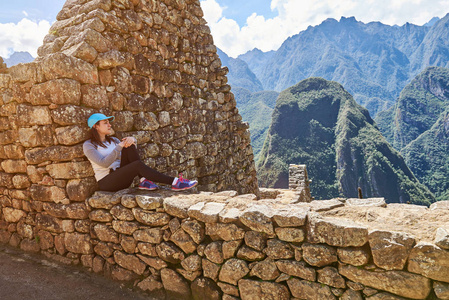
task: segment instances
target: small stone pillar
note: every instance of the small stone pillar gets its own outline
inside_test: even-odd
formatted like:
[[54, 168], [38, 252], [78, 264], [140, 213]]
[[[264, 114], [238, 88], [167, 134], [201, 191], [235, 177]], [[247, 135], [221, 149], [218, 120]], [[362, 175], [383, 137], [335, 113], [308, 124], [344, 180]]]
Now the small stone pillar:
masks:
[[297, 190], [299, 196], [299, 202], [309, 202], [313, 200], [310, 193], [309, 183], [312, 182], [308, 180], [306, 165], [302, 165], [290, 164], [289, 167], [289, 189], [293, 190]]

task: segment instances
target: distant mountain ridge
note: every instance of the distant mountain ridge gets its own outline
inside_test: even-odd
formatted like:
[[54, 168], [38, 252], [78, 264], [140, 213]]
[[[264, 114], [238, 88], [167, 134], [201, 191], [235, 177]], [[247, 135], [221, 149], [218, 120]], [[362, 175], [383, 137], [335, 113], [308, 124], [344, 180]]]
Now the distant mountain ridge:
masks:
[[306, 164], [309, 176], [312, 180], [311, 189], [312, 195], [318, 199], [328, 199], [339, 196], [357, 197], [357, 189], [361, 186], [364, 197], [385, 197], [389, 203], [396, 202], [428, 205], [435, 200], [433, 194], [417, 180], [405, 163], [403, 158], [392, 148], [381, 134], [366, 109], [357, 104], [352, 97], [340, 84], [320, 78], [309, 78], [281, 92], [272, 115], [272, 120], [257, 166], [260, 186], [287, 188], [288, 184], [288, 165], [292, 163]]
[[400, 92], [410, 80], [426, 67], [430, 65], [449, 67], [449, 14], [439, 20], [434, 18], [425, 25], [420, 26], [407, 23], [402, 26], [390, 26], [377, 22], [365, 23], [358, 21], [353, 17], [347, 18], [343, 17], [338, 21], [334, 19], [327, 19], [319, 25], [307, 29], [287, 39], [278, 50], [274, 52], [264, 53], [256, 49], [241, 55], [237, 58], [244, 60], [263, 85], [263, 90], [270, 90], [281, 91], [304, 79], [316, 76], [341, 83], [354, 97], [358, 103], [367, 108], [372, 116], [393, 105]]
[[20, 63], [26, 63], [31, 62], [35, 59], [34, 58], [30, 53], [26, 52], [22, 52], [18, 51], [20, 52], [15, 52], [8, 58], [3, 60], [6, 63], [7, 67], [11, 67]]
[[377, 121], [380, 129], [389, 142], [403, 155], [406, 162], [417, 178], [433, 192], [438, 200], [449, 200], [449, 194], [449, 139], [449, 68], [429, 67], [419, 74], [402, 91], [394, 107], [378, 115]]

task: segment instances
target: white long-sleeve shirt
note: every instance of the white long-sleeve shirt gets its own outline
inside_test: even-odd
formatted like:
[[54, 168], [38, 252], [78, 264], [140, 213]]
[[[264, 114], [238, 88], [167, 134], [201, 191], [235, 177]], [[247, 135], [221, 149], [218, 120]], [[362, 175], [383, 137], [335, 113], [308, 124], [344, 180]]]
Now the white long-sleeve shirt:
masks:
[[104, 142], [106, 148], [99, 146], [94, 145], [90, 140], [85, 141], [83, 145], [83, 150], [85, 155], [91, 163], [94, 171], [96, 180], [99, 181], [110, 173], [110, 169], [114, 169], [120, 167], [120, 162], [121, 156], [122, 146], [119, 145], [120, 141], [116, 138], [112, 137], [113, 141], [110, 143]]

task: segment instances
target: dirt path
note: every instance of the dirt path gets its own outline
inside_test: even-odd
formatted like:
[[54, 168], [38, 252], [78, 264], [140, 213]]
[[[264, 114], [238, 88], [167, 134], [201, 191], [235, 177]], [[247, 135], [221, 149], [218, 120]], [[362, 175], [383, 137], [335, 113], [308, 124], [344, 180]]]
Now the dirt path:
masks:
[[118, 282], [113, 281], [96, 274], [89, 272], [81, 267], [64, 265], [50, 260], [41, 255], [32, 254], [26, 253], [18, 249], [0, 244], [0, 299], [5, 300], [42, 299], [48, 300], [57, 299], [59, 300], [78, 299], [86, 300], [91, 299], [119, 300], [128, 299], [153, 299], [147, 295], [124, 287]]

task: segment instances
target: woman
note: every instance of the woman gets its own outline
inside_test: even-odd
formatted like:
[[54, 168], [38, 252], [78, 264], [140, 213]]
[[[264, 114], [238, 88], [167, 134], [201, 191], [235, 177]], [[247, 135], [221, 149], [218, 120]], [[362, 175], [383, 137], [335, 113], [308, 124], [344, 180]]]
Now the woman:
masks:
[[91, 128], [90, 133], [90, 138], [84, 143], [83, 147], [84, 153], [91, 163], [99, 186], [99, 189], [103, 191], [116, 191], [127, 188], [131, 185], [136, 175], [141, 177], [139, 185], [139, 189], [154, 190], [158, 188], [152, 181], [171, 185], [174, 191], [186, 190], [195, 187], [199, 182], [183, 179], [181, 173], [179, 178], [172, 177], [158, 172], [144, 164], [140, 159], [136, 148], [137, 142], [135, 138], [131, 137], [125, 137], [121, 141], [115, 137], [111, 137], [112, 129], [110, 122], [114, 120], [114, 116], [108, 117], [101, 113], [97, 113], [90, 116], [88, 120], [88, 126]]

